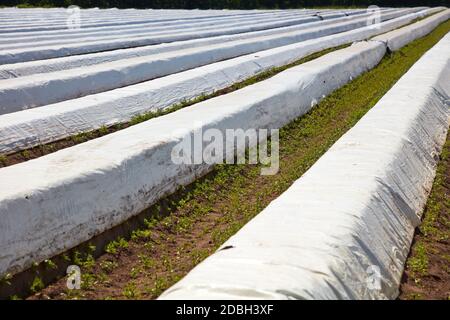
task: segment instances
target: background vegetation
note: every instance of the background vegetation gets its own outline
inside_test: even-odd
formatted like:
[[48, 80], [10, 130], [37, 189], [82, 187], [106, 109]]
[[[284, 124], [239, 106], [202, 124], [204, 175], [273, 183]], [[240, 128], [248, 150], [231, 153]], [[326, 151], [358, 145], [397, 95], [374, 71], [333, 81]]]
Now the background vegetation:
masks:
[[84, 8], [93, 7], [107, 8], [107, 7], [130, 8], [176, 8], [193, 9], [197, 8], [202, 9], [220, 9], [224, 8], [233, 9], [277, 8], [321, 7], [322, 6], [337, 7], [341, 6], [350, 7], [360, 6], [365, 8], [369, 5], [400, 7], [409, 6], [429, 6], [450, 5], [450, 0], [347, 0], [0, 0], [0, 6], [14, 6], [18, 5], [26, 7], [40, 6], [59, 7], [66, 7], [70, 5], [77, 5]]

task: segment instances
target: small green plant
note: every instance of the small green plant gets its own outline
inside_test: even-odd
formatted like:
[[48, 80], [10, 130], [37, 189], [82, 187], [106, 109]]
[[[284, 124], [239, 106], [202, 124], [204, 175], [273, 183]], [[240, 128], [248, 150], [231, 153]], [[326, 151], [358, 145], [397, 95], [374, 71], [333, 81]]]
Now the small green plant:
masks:
[[96, 246], [90, 243], [89, 243], [88, 247], [88, 251], [92, 254], [96, 251]]
[[125, 287], [122, 293], [123, 295], [124, 296], [129, 299], [136, 299], [138, 296], [136, 285], [133, 281], [130, 281]]
[[81, 266], [83, 264], [82, 255], [80, 251], [77, 250], [73, 252], [73, 257], [72, 262], [76, 265]]
[[143, 271], [139, 268], [133, 267], [130, 271], [130, 277], [133, 278], [137, 278], [137, 276]]
[[40, 277], [36, 276], [35, 277], [31, 285], [30, 290], [31, 292], [36, 293], [44, 288], [44, 285], [43, 281]]
[[91, 270], [95, 265], [95, 260], [92, 254], [87, 254], [85, 259], [81, 265], [80, 266], [86, 269]]
[[88, 253], [84, 254], [77, 250], [78, 251], [74, 251], [73, 256], [72, 262], [76, 265], [85, 269], [90, 270], [95, 266], [95, 260], [92, 254]]
[[196, 249], [196, 248], [191, 251], [191, 257], [193, 265], [196, 265], [202, 261], [209, 255], [209, 251], [204, 249]]
[[144, 239], [148, 239], [150, 238], [152, 233], [151, 230], [143, 230], [139, 229], [132, 232], [131, 239], [134, 240]]
[[93, 288], [97, 283], [97, 279], [96, 275], [88, 272], [84, 272], [81, 276], [81, 288], [85, 290], [89, 290]]
[[156, 262], [153, 258], [150, 257], [143, 254], [140, 254], [138, 257], [141, 263], [145, 269], [151, 269], [155, 267], [157, 263]]
[[31, 158], [31, 154], [29, 150], [23, 150], [21, 153], [22, 157], [25, 159], [29, 159]]
[[43, 261], [45, 262], [44, 263], [46, 267], [50, 269], [55, 269], [53, 270], [57, 269], [57, 266], [52, 260], [48, 259]]
[[100, 262], [100, 267], [106, 272], [110, 272], [116, 268], [118, 267], [118, 263], [114, 261], [107, 260], [103, 260], [105, 261]]
[[425, 245], [421, 242], [418, 242], [414, 247], [413, 251], [414, 255], [410, 258], [408, 262], [408, 266], [413, 273], [417, 276], [424, 276], [427, 274], [428, 270], [428, 262], [429, 264], [427, 252]]
[[101, 126], [98, 130], [101, 135], [105, 135], [109, 133], [109, 130], [107, 126], [103, 125], [104, 126]]
[[5, 274], [3, 277], [0, 278], [0, 285], [9, 285], [7, 286], [11, 285], [11, 281], [13, 277], [12, 276], [10, 273]]
[[423, 295], [420, 293], [412, 293], [408, 295], [407, 298], [409, 300], [421, 300], [423, 299]]
[[[147, 228], [150, 229], [155, 227], [159, 221], [156, 217], [152, 217], [148, 219], [144, 219], [144, 223]], [[160, 211], [161, 209], [159, 205], [156, 205], [155, 208], [156, 211]]]
[[119, 249], [121, 249], [128, 248], [129, 244], [125, 239], [121, 237], [118, 240], [110, 242], [106, 247], [105, 250], [108, 253], [113, 254], [117, 254]]
[[79, 133], [71, 137], [72, 141], [74, 144], [78, 144], [86, 141], [90, 138], [89, 137], [88, 133], [82, 132]]
[[170, 286], [170, 284], [169, 280], [165, 277], [157, 277], [154, 283], [153, 289], [152, 287], [148, 292], [154, 296], [158, 296], [165, 290]]

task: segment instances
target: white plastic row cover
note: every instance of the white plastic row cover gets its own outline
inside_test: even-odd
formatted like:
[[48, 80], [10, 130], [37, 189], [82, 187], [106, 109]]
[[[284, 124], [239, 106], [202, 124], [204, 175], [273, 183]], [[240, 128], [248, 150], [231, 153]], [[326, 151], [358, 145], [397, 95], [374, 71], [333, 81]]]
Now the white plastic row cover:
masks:
[[[186, 10], [169, 12], [165, 11], [139, 10], [140, 12], [128, 14], [122, 10], [112, 14], [102, 14], [102, 11], [91, 14], [85, 10], [80, 10], [80, 21], [84, 29], [88, 29], [109, 26], [119, 26], [126, 27], [129, 25], [145, 23], [166, 23], [177, 22], [181, 20], [192, 21], [202, 21], [219, 18], [229, 18], [251, 16], [256, 18], [264, 15], [278, 13], [265, 11], [258, 12], [252, 11], [233, 12], [219, 11], [214, 12], [200, 11], [195, 12]], [[71, 12], [64, 10], [57, 20], [52, 20], [51, 17], [47, 17], [48, 13], [41, 17], [35, 17], [28, 15], [22, 10], [10, 12], [8, 10], [0, 9], [0, 14], [6, 12], [11, 17], [8, 23], [0, 25], [0, 34], [5, 35], [17, 33], [27, 33], [32, 34], [38, 32], [67, 31], [66, 21]], [[307, 10], [296, 10], [295, 13], [302, 14], [308, 12]], [[3, 16], [1, 20], [7, 22]]]
[[255, 52], [350, 30], [367, 25], [367, 17], [338, 23], [327, 26], [318, 26], [302, 30], [222, 43], [195, 48], [191, 48], [170, 52], [103, 63], [98, 65], [77, 68], [69, 71], [60, 71], [43, 74], [38, 74], [0, 82], [0, 114], [8, 113], [58, 102], [133, 84], [174, 73], [223, 60]]
[[[226, 35], [161, 44], [101, 52], [42, 60], [8, 64], [0, 66], [0, 79], [4, 79], [20, 77], [40, 73], [45, 73], [95, 65], [102, 63], [166, 52], [171, 52], [178, 50], [217, 44], [221, 44], [237, 40], [241, 40], [284, 33], [291, 31], [296, 31], [317, 26], [323, 26], [353, 20], [353, 17], [340, 18], [313, 22], [291, 26], [242, 33], [230, 35]], [[382, 21], [395, 18], [409, 13], [421, 11], [417, 8], [397, 10], [399, 9], [386, 10], [382, 12], [381, 17]], [[357, 18], [367, 17], [371, 15], [362, 15]]]
[[70, 32], [81, 33], [86, 32], [101, 28], [126, 28], [146, 24], [170, 24], [174, 25], [186, 22], [190, 22], [194, 23], [210, 21], [216, 19], [254, 18], [255, 19], [266, 16], [303, 15], [314, 15], [312, 14], [324, 15], [342, 13], [349, 15], [362, 13], [367, 10], [304, 10], [274, 11], [244, 11], [232, 14], [224, 14], [189, 15], [185, 15], [178, 13], [169, 14], [165, 13], [161, 14], [157, 13], [145, 15], [133, 15], [123, 16], [123, 12], [116, 15], [109, 15], [99, 18], [86, 17], [85, 9], [80, 11], [80, 21], [82, 28], [77, 31], [72, 31], [67, 28], [67, 19], [70, 15], [70, 12], [64, 12], [59, 21], [49, 22], [47, 18], [39, 18], [33, 19], [25, 15], [21, 12], [14, 14], [17, 18], [15, 22], [11, 21], [0, 26], [0, 35], [7, 37], [18, 35], [36, 35], [48, 33], [53, 34], [61, 34], [65, 32], [72, 33]]
[[89, 29], [83, 28], [72, 30], [68, 30], [47, 32], [43, 34], [29, 33], [17, 34], [19, 33], [8, 34], [0, 39], [0, 44], [4, 45], [3, 49], [8, 49], [32, 46], [44, 46], [52, 43], [57, 44], [85, 41], [89, 38], [95, 37], [95, 40], [102, 40], [115, 37], [126, 36], [141, 34], [151, 35], [167, 33], [174, 33], [189, 30], [199, 30], [209, 27], [219, 28], [241, 26], [258, 23], [278, 21], [282, 20], [285, 21], [307, 16], [307, 13], [302, 14], [294, 13], [285, 13], [281, 15], [272, 14], [267, 16], [248, 16], [233, 18], [229, 17], [195, 21], [185, 20], [169, 22], [162, 22], [156, 23], [152, 22], [148, 22], [144, 24], [133, 24], [129, 26], [100, 27]]
[[60, 36], [48, 35], [37, 37], [16, 38], [0, 40], [0, 44], [2, 44], [2, 50], [12, 50], [24, 48], [43, 47], [54, 45], [77, 44], [93, 41], [102, 41], [124, 39], [132, 37], [142, 36], [151, 37], [155, 36], [172, 35], [178, 33], [184, 33], [190, 31], [194, 31], [199, 32], [213, 28], [217, 29], [243, 27], [252, 25], [278, 22], [283, 21], [285, 25], [294, 25], [300, 23], [304, 18], [308, 18], [308, 15], [286, 15], [282, 17], [260, 17], [247, 20], [237, 19], [214, 20], [212, 21], [194, 23], [189, 21], [185, 23], [167, 26], [164, 22], [161, 26], [145, 25], [134, 25], [130, 28], [121, 28], [117, 30], [109, 30], [105, 31], [99, 30], [86, 34], [72, 34], [68, 37], [67, 35]]
[[285, 71], [269, 79], [226, 95], [220, 96], [164, 116], [156, 118], [118, 132], [26, 162], [0, 169], [0, 270], [0, 274], [14, 273], [25, 269], [37, 261], [42, 261], [77, 245], [137, 214], [162, 197], [191, 182], [212, 168], [207, 165], [178, 165], [171, 161], [171, 154], [174, 146], [200, 128], [232, 129], [265, 128], [278, 128], [307, 112], [312, 107], [312, 101], [317, 100], [373, 67], [383, 58], [386, 48], [381, 42], [362, 42]]
[[78, 133], [92, 130], [122, 122], [128, 121], [135, 115], [171, 106], [184, 100], [188, 100], [203, 94], [211, 93], [276, 66], [281, 66], [297, 60], [309, 54], [340, 45], [366, 39], [373, 36], [399, 27], [427, 14], [433, 13], [441, 9], [437, 8], [425, 10], [415, 13], [402, 16], [382, 23], [376, 29], [370, 26], [264, 51], [220, 62], [146, 82], [80, 98], [50, 105], [0, 116], [0, 152], [5, 154], [58, 140]]
[[[227, 95], [222, 96], [104, 137], [27, 162], [6, 168], [0, 169], [0, 216], [2, 220], [0, 227], [0, 274], [20, 271], [28, 267], [35, 261], [40, 261], [70, 248], [126, 220], [166, 194], [174, 191], [178, 186], [187, 184], [209, 170], [208, 166], [180, 166], [171, 162], [170, 155], [174, 145], [200, 127], [230, 128], [277, 128], [311, 109], [311, 101], [317, 100], [378, 63], [386, 51], [385, 45], [378, 40], [365, 43], [359, 43], [349, 48], [335, 52], [300, 66], [288, 70], [270, 79]], [[17, 180], [18, 175], [27, 176], [27, 184]]]
[[446, 21], [450, 18], [450, 9], [448, 9], [439, 14], [434, 17], [435, 18], [431, 17], [410, 25], [406, 27], [399, 30], [395, 30], [386, 34], [380, 35], [372, 39], [385, 42], [391, 51], [396, 51], [410, 42], [418, 38], [425, 36], [433, 30], [440, 24]]
[[[114, 26], [111, 28], [116, 28], [120, 27], [125, 28], [132, 27], [136, 24], [149, 24], [158, 26], [163, 24], [170, 25], [176, 25], [190, 22], [194, 24], [209, 21], [244, 19], [256, 19], [262, 17], [281, 17], [285, 15], [299, 15], [315, 12], [311, 10], [293, 11], [267, 12], [227, 15], [212, 15], [195, 19], [181, 15], [170, 16], [164, 15], [158, 17], [156, 13], [151, 14], [131, 15], [124, 13], [118, 13], [114, 15], [100, 16], [102, 15], [90, 16], [83, 10], [80, 10], [80, 17], [81, 23], [84, 27], [77, 30], [65, 30], [45, 31], [51, 34], [61, 34], [65, 31], [70, 33], [78, 33], [89, 32], [94, 29], [91, 25], [100, 24], [104, 22], [108, 23], [112, 22], [117, 23], [129, 22], [129, 25], [125, 25]], [[24, 27], [41, 26], [54, 26], [59, 25], [63, 27], [67, 27], [66, 23], [70, 12], [65, 11], [63, 14], [56, 18], [47, 17], [46, 19], [27, 16], [25, 13], [21, 12], [14, 14], [15, 18], [9, 19], [2, 17], [3, 24], [0, 28], [0, 34], [2, 29], [10, 29], [16, 26], [19, 30]], [[8, 38], [12, 35], [22, 33], [23, 36], [30, 35], [36, 35], [40, 32], [44, 34], [42, 31], [30, 32], [18, 32], [5, 34]], [[95, 28], [103, 28], [100, 25]]]
[[161, 299], [393, 299], [397, 297], [399, 285], [415, 228], [419, 223], [434, 178], [437, 159], [445, 140], [450, 118], [449, 100], [450, 94], [450, 33], [432, 49], [348, 132], [340, 139], [298, 180], [285, 192], [225, 243], [217, 252], [194, 269], [184, 279], [162, 294]]
[[[194, 39], [230, 34], [235, 34], [293, 25], [317, 21], [322, 20], [317, 16], [312, 15], [310, 16], [301, 16], [297, 19], [284, 20], [264, 23], [258, 23], [245, 26], [214, 29], [210, 28], [204, 30], [180, 32], [150, 36], [146, 35], [131, 37], [127, 37], [123, 39], [90, 40], [77, 43], [59, 44], [27, 48], [22, 48], [7, 50], [0, 50], [0, 64], [13, 63], [59, 57], [124, 48], [134, 47]], [[324, 16], [325, 19], [333, 19], [346, 16], [346, 13], [332, 13]], [[363, 14], [363, 11], [353, 13], [356, 14]]]

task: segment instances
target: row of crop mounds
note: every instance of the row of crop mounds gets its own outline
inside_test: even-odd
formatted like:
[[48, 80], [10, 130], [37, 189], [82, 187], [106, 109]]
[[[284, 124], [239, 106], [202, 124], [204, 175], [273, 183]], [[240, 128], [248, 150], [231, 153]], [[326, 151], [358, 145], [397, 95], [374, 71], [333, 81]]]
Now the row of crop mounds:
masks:
[[[319, 12], [309, 10], [248, 12], [234, 11], [187, 12], [183, 11], [149, 11], [142, 15], [128, 9], [123, 15], [114, 10], [81, 10], [83, 28], [77, 30], [65, 29], [63, 11], [53, 10], [47, 24], [35, 23], [48, 12], [44, 10], [21, 11], [16, 9], [0, 9], [0, 17], [7, 19], [0, 29], [2, 35], [0, 95], [0, 122], [3, 129], [0, 150], [6, 153], [53, 141], [72, 134], [118, 123], [155, 108], [146, 98], [154, 95], [157, 109], [221, 88], [265, 70], [297, 60], [311, 53], [360, 40], [394, 29], [430, 14], [437, 13], [418, 29], [430, 29], [448, 18], [449, 10], [414, 8], [409, 9], [382, 9], [380, 29], [366, 26], [371, 14], [363, 10], [324, 10]], [[305, 73], [301, 67], [296, 76], [292, 69], [288, 78], [283, 74], [255, 85], [117, 132], [31, 161], [0, 169], [0, 216], [2, 220], [0, 236], [0, 274], [15, 273], [75, 246], [139, 213], [161, 197], [192, 181], [209, 170], [210, 166], [176, 166], [170, 160], [172, 145], [196, 128], [197, 121], [219, 124], [221, 128], [256, 128], [279, 127], [308, 111], [312, 103], [373, 66], [383, 57], [392, 38], [360, 43], [332, 54], [322, 63], [311, 62], [314, 67]], [[208, 87], [197, 78], [199, 73], [214, 85]], [[178, 83], [179, 87], [167, 89], [171, 83]], [[298, 82], [311, 85], [305, 90]], [[255, 117], [264, 110], [266, 117]], [[311, 84], [310, 77], [316, 77], [316, 82]], [[55, 37], [46, 37], [50, 31]]]

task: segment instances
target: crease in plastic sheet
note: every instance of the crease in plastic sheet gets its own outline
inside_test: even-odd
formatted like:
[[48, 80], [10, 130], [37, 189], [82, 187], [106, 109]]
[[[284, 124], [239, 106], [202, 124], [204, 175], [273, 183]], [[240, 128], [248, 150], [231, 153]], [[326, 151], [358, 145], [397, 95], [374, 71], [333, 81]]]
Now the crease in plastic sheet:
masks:
[[366, 27], [277, 48], [267, 50], [171, 75], [139, 84], [63, 102], [37, 108], [0, 116], [0, 153], [7, 153], [58, 140], [77, 133], [91, 130], [121, 122], [129, 121], [134, 115], [171, 106], [184, 100], [188, 100], [200, 95], [210, 93], [274, 67], [288, 64], [312, 53], [347, 43], [365, 39], [380, 33], [389, 31], [413, 20], [418, 17], [441, 10], [438, 8], [425, 10], [387, 21], [380, 24], [379, 28]]
[[[269, 79], [226, 95], [220, 96], [94, 140], [29, 161], [0, 169], [0, 274], [18, 272], [30, 266], [33, 262], [42, 261], [77, 245], [137, 214], [162, 197], [191, 182], [211, 169], [208, 165], [195, 166], [174, 164], [171, 160], [171, 152], [175, 144], [195, 130], [198, 122], [202, 123], [204, 130], [213, 127], [222, 131], [233, 128], [278, 128], [308, 111], [312, 100], [319, 100], [326, 95], [377, 64], [384, 56], [385, 46], [378, 42], [362, 42], [285, 71]], [[26, 176], [26, 182], [17, 180], [17, 176]], [[308, 90], [302, 91], [306, 85]]]
[[[434, 178], [438, 155], [445, 141], [450, 119], [449, 99], [450, 93], [450, 34], [447, 34], [438, 44], [424, 55], [362, 119], [333, 145], [310, 169], [285, 192], [221, 246], [231, 248], [218, 251], [191, 271], [186, 277], [162, 294], [162, 299], [395, 299], [414, 232], [414, 228], [418, 225]], [[378, 279], [380, 287], [373, 285]]]

